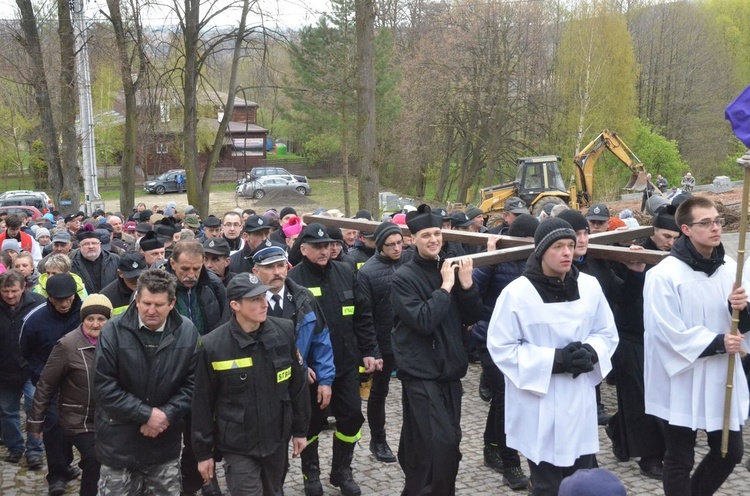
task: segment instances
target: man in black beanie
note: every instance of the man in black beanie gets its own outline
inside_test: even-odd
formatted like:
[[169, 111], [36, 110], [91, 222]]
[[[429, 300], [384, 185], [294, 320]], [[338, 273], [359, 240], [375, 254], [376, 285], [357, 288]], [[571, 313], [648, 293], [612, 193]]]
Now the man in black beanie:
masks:
[[535, 250], [529, 258], [523, 275], [509, 284], [499, 297], [488, 328], [487, 346], [493, 360], [506, 377], [506, 403], [505, 426], [508, 446], [519, 450], [529, 461], [533, 496], [555, 496], [562, 480], [579, 469], [596, 467], [595, 453], [599, 450], [595, 387], [611, 369], [611, 357], [619, 341], [611, 310], [596, 279], [579, 271], [573, 264], [577, 233], [569, 223], [559, 218], [552, 218], [541, 223], [535, 234]]
[[386, 440], [385, 423], [385, 401], [388, 394], [390, 378], [394, 368], [394, 358], [391, 345], [391, 334], [393, 315], [390, 299], [391, 281], [395, 272], [403, 263], [403, 238], [400, 227], [390, 222], [384, 222], [376, 228], [374, 234], [377, 253], [360, 268], [358, 275], [359, 285], [363, 295], [362, 302], [369, 310], [366, 314], [372, 317], [378, 343], [383, 361], [383, 369], [372, 373], [372, 384], [367, 405], [367, 416], [371, 435], [370, 450], [379, 461], [389, 463], [397, 461]]
[[414, 236], [416, 251], [412, 259], [396, 271], [391, 282], [391, 303], [393, 311], [392, 349], [402, 386], [403, 420], [398, 458], [405, 475], [404, 496], [427, 494], [435, 496], [455, 494], [455, 483], [461, 456], [459, 448], [461, 437], [460, 417], [462, 389], [460, 379], [467, 373], [468, 359], [462, 336], [463, 326], [473, 324], [479, 314], [481, 299], [471, 277], [473, 266], [471, 258], [444, 259], [442, 251], [442, 216], [432, 213], [428, 205], [420, 205], [418, 209], [407, 214], [407, 226]]

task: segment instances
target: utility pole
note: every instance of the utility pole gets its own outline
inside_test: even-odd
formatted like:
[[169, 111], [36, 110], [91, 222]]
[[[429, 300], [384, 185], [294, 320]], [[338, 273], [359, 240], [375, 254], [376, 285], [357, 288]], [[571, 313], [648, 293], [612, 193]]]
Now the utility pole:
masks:
[[79, 95], [79, 108], [78, 131], [82, 145], [82, 157], [81, 172], [84, 179], [85, 209], [86, 214], [91, 214], [94, 210], [103, 206], [98, 190], [93, 111], [91, 91], [91, 82], [87, 38], [87, 25], [84, 14], [84, 7], [83, 0], [70, 0], [75, 37], [77, 78]]

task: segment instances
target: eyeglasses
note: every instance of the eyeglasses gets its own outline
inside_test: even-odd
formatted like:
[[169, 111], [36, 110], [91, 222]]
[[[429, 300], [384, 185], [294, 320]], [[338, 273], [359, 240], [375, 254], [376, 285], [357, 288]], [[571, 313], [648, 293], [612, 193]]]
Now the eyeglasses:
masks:
[[242, 224], [238, 223], [223, 223], [224, 227], [231, 228], [238, 228], [242, 226]]
[[389, 243], [385, 243], [384, 242], [383, 247], [387, 248], [391, 248], [398, 247], [403, 245], [403, 241], [395, 241], [397, 242]]
[[100, 245], [100, 242], [88, 242], [84, 243], [80, 243], [80, 245], [78, 245], [82, 248], [97, 247]]
[[725, 225], [725, 218], [719, 218], [712, 220], [707, 220], [695, 222], [687, 223], [687, 225], [691, 227], [695, 226], [699, 226], [703, 228], [709, 228], [714, 226], [721, 227]]

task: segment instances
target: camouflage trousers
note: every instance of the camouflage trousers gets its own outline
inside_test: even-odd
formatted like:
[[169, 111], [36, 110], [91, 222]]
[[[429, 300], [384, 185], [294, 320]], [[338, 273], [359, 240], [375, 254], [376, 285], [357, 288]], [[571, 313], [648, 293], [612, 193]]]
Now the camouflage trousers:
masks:
[[179, 496], [181, 489], [181, 474], [179, 458], [166, 463], [133, 469], [121, 469], [102, 465], [98, 486], [99, 496], [137, 496], [144, 495], [165, 496]]

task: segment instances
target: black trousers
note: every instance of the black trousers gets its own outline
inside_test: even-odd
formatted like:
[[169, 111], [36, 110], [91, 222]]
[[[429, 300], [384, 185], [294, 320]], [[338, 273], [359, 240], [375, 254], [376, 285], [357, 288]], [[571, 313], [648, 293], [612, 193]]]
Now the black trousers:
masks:
[[386, 436], [385, 425], [386, 417], [385, 404], [389, 389], [391, 374], [395, 366], [394, 355], [383, 355], [383, 367], [381, 371], [374, 372], [372, 376], [373, 380], [372, 386], [367, 404], [367, 417], [372, 439], [381, 441], [385, 441]]
[[663, 478], [663, 484], [665, 496], [709, 496], [715, 493], [732, 472], [736, 464], [741, 461], [743, 454], [743, 446], [742, 431], [729, 431], [728, 453], [725, 459], [721, 457], [721, 431], [706, 432], [709, 451], [691, 477], [690, 473], [694, 464], [695, 448], [697, 432], [687, 427], [674, 426], [662, 419], [666, 448], [664, 459]]
[[499, 448], [499, 452], [504, 468], [520, 467], [521, 463], [518, 452], [514, 449], [507, 447], [504, 421], [505, 417], [505, 382], [503, 374], [492, 360], [488, 351], [484, 348], [480, 352], [480, 360], [485, 380], [492, 392], [492, 396], [484, 433], [484, 443], [495, 445]]
[[82, 471], [80, 491], [80, 496], [96, 496], [98, 493], [98, 484], [100, 473], [100, 464], [96, 458], [95, 447], [95, 434], [92, 432], [71, 436], [67, 439], [76, 447], [80, 454], [80, 461], [78, 465]]
[[[364, 421], [361, 409], [359, 374], [357, 368], [337, 374], [332, 387], [332, 395], [330, 405], [331, 410], [336, 420], [336, 430], [339, 438], [346, 442], [342, 437], [353, 438], [358, 438]], [[308, 432], [308, 441], [319, 435], [326, 419], [317, 402], [317, 389], [312, 387], [310, 393], [312, 409], [310, 424]]]
[[398, 453], [398, 459], [405, 476], [405, 486], [402, 496], [453, 496], [455, 492], [455, 483], [460, 461], [462, 456], [459, 447], [461, 439], [461, 429], [460, 425], [462, 388], [460, 381], [442, 382], [409, 379], [402, 382], [403, 423]]
[[181, 475], [181, 483], [183, 492], [192, 494], [200, 490], [203, 484], [203, 479], [197, 468], [198, 463], [193, 450], [191, 432], [191, 415], [189, 412], [184, 419], [183, 440], [183, 446], [180, 459]]
[[43, 424], [43, 442], [47, 458], [47, 462], [48, 470], [47, 479], [49, 483], [60, 480], [65, 481], [67, 480], [68, 469], [73, 460], [72, 446], [68, 437], [65, 436], [59, 424], [58, 401], [57, 395], [51, 402]]
[[[528, 461], [532, 485], [531, 496], [557, 496], [561, 482], [565, 478], [571, 475], [580, 469], [589, 469], [599, 467], [594, 453], [589, 455], [583, 455], [576, 459], [573, 465], [569, 467], [559, 467], [546, 462], [542, 462], [538, 464]], [[688, 496], [688, 493], [681, 496]]]

